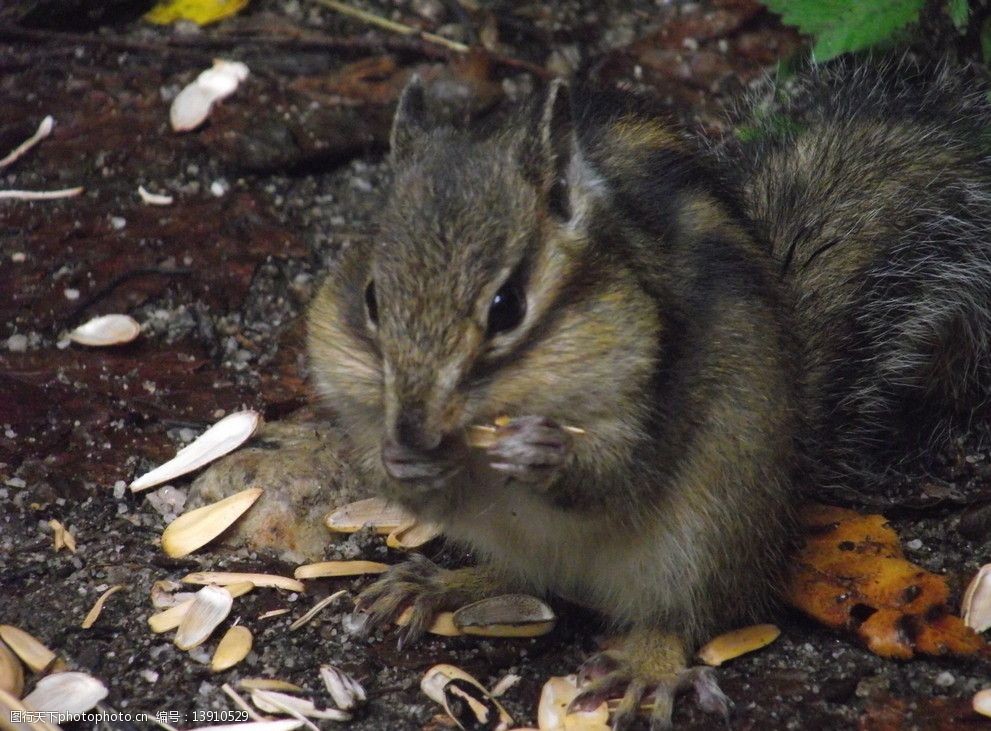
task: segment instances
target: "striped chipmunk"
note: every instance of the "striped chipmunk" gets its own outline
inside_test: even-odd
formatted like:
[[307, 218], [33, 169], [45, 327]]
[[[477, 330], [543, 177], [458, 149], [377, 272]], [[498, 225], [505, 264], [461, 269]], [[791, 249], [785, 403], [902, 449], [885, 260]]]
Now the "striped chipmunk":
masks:
[[[688, 664], [700, 640], [766, 613], [780, 592], [796, 500], [811, 487], [863, 489], [891, 469], [905, 469], [966, 425], [987, 398], [991, 363], [991, 165], [985, 149], [989, 111], [982, 91], [967, 92], [961, 71], [893, 63], [847, 62], [807, 71], [778, 102], [777, 123], [755, 115], [750, 141], [711, 145], [648, 113], [623, 94], [579, 92], [558, 79], [487, 132], [431, 124], [424, 86], [415, 76], [401, 96], [391, 136], [393, 183], [373, 240], [347, 250], [311, 305], [308, 328], [312, 375], [343, 426], [362, 475], [381, 495], [442, 526], [446, 538], [475, 552], [479, 566], [449, 571], [419, 556], [395, 567], [358, 598], [368, 627], [381, 626], [412, 605], [402, 641], [417, 640], [436, 613], [491, 595], [518, 591], [566, 597], [600, 612], [617, 639], [586, 662], [577, 706], [596, 707], [607, 695], [623, 695], [612, 723], [627, 728], [646, 693], [654, 694], [651, 727], [669, 728], [675, 691], [693, 687], [703, 709], [726, 715], [731, 705], [710, 672]], [[487, 449], [469, 446], [465, 430], [477, 424], [499, 424]]]

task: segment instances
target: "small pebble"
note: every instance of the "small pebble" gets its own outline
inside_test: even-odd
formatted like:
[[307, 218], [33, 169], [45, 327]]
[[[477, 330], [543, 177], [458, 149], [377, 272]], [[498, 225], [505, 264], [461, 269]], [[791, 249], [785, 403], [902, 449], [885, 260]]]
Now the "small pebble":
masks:
[[920, 539], [914, 539], [909, 541], [904, 545], [910, 550], [918, 550], [922, 547], [923, 543]]
[[26, 352], [28, 344], [27, 336], [23, 334], [10, 335], [6, 343], [8, 351], [21, 353]]
[[944, 688], [952, 686], [955, 682], [954, 676], [949, 671], [943, 671], [936, 677], [935, 682], [937, 686]]
[[78, 299], [80, 295], [79, 290], [74, 288], [68, 288], [64, 290], [64, 295], [68, 300], [73, 301]]

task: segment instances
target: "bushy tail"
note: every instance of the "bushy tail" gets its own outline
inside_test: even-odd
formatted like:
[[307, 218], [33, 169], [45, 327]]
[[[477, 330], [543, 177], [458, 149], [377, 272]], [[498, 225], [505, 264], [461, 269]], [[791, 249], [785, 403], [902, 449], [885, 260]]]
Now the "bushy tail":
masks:
[[769, 243], [793, 294], [796, 320], [804, 347], [806, 410], [809, 420], [808, 450], [820, 485], [866, 490], [879, 475], [908, 468], [909, 461], [930, 454], [977, 415], [985, 418], [991, 389], [991, 135], [991, 111], [983, 88], [967, 71], [943, 65], [922, 67], [902, 59], [879, 63], [844, 62], [806, 73], [766, 95], [760, 120], [750, 122], [749, 140], [728, 153], [743, 164], [739, 185], [758, 237]]

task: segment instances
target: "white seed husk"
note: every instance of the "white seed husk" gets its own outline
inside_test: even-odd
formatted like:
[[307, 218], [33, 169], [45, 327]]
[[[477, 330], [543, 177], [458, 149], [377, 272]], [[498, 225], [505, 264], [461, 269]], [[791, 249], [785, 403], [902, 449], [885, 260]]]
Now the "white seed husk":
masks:
[[232, 626], [224, 635], [218, 644], [211, 661], [211, 668], [215, 673], [231, 668], [245, 658], [251, 650], [253, 642], [253, 636], [249, 629], [243, 626]]
[[137, 492], [163, 483], [198, 469], [203, 466], [234, 450], [250, 438], [262, 422], [260, 414], [250, 410], [230, 414], [209, 428], [195, 440], [178, 451], [174, 458], [134, 480], [129, 487], [132, 491]]
[[243, 63], [216, 59], [212, 68], [205, 70], [192, 82], [182, 89], [173, 101], [170, 110], [170, 123], [174, 131], [181, 132], [194, 129], [204, 122], [209, 115], [213, 104], [229, 96], [248, 75], [248, 67]]
[[164, 609], [175, 606], [193, 597], [191, 592], [181, 592], [183, 585], [179, 582], [171, 580], [156, 580], [152, 585], [150, 592], [151, 601], [153, 606], [158, 609]]
[[991, 629], [991, 564], [986, 564], [981, 567], [968, 586], [964, 594], [961, 604], [961, 615], [966, 626], [970, 627], [979, 633]]
[[163, 194], [155, 194], [148, 191], [143, 186], [139, 186], [138, 190], [139, 196], [146, 205], [167, 206], [173, 204], [173, 198], [171, 195]]
[[103, 347], [127, 343], [136, 339], [141, 331], [141, 326], [135, 319], [127, 315], [117, 314], [111, 314], [94, 318], [79, 326], [69, 333], [67, 337], [78, 344], [95, 347]]
[[122, 585], [113, 585], [101, 594], [87, 614], [81, 624], [81, 629], [89, 629], [94, 625], [101, 613], [104, 605], [107, 599], [114, 594], [124, 588]]
[[348, 533], [355, 532], [366, 526], [380, 534], [387, 535], [412, 521], [413, 516], [401, 507], [379, 498], [368, 498], [344, 505], [336, 509], [326, 517], [325, 524], [331, 531]]
[[329, 693], [337, 706], [344, 710], [350, 710], [367, 699], [367, 694], [362, 685], [352, 677], [333, 665], [321, 665], [320, 674]]
[[61, 731], [61, 727], [41, 719], [16, 723], [10, 722], [14, 711], [24, 714], [34, 710], [24, 705], [22, 701], [0, 687], [0, 728], [4, 731]]
[[35, 711], [50, 713], [81, 714], [90, 710], [108, 695], [107, 687], [99, 680], [83, 672], [67, 671], [48, 675], [39, 679], [33, 691], [23, 699], [24, 704]]
[[180, 622], [174, 641], [177, 647], [183, 650], [189, 650], [204, 642], [229, 614], [233, 605], [233, 597], [226, 588], [211, 585], [204, 587], [199, 591]]
[[0, 642], [0, 689], [9, 693], [18, 698], [22, 695], [24, 688], [24, 675], [23, 666], [21, 662], [5, 643]]
[[274, 691], [256, 689], [251, 691], [251, 698], [256, 707], [265, 712], [278, 714], [295, 713], [305, 717], [341, 721], [350, 720], [350, 714], [338, 709], [318, 709], [311, 700]]
[[221, 690], [240, 708], [246, 712], [253, 721], [264, 721], [268, 719], [260, 714], [239, 694], [227, 683], [221, 684]]
[[[452, 713], [448, 699], [448, 694], [455, 695], [468, 704], [479, 725], [487, 728], [493, 726], [498, 729], [507, 729], [513, 722], [512, 717], [479, 681], [465, 671], [455, 666], [447, 664], [439, 664], [428, 669], [421, 680], [421, 690], [430, 698], [444, 707], [448, 714], [461, 728], [465, 728], [461, 721]], [[499, 721], [493, 725], [493, 715], [498, 715]]]
[[552, 630], [556, 622], [556, 617], [553, 611], [546, 603], [535, 597], [521, 594], [509, 594], [490, 598], [462, 607], [453, 613], [453, 622], [463, 633], [481, 636], [508, 637], [531, 637], [546, 634]]
[[976, 693], [973, 698], [972, 705], [975, 712], [987, 717], [991, 717], [991, 688], [986, 688]]
[[340, 597], [346, 594], [347, 590], [340, 590], [324, 598], [318, 602], [309, 610], [291, 624], [289, 628], [291, 632], [300, 628], [309, 622], [321, 611]]
[[490, 689], [490, 693], [495, 697], [500, 697], [517, 684], [522, 678], [518, 675], [510, 672], [501, 679]]
[[0, 625], [0, 638], [20, 659], [26, 666], [36, 673], [40, 673], [46, 671], [56, 663], [57, 657], [54, 653], [29, 633], [11, 625]]
[[55, 121], [51, 115], [46, 115], [33, 135], [20, 144], [7, 155], [0, 159], [0, 169], [10, 165], [25, 154], [42, 140], [51, 134]]
[[240, 518], [255, 502], [263, 492], [263, 488], [249, 488], [214, 503], [193, 510], [180, 516], [167, 526], [162, 534], [161, 545], [166, 554], [174, 558], [187, 555], [213, 540]]
[[[149, 626], [154, 633], [162, 633], [178, 627], [186, 613], [193, 604], [195, 599], [195, 593], [190, 593], [189, 598], [165, 610], [152, 615], [148, 619]], [[230, 584], [225, 587], [234, 599], [252, 590], [255, 586], [251, 582], [243, 581]]]

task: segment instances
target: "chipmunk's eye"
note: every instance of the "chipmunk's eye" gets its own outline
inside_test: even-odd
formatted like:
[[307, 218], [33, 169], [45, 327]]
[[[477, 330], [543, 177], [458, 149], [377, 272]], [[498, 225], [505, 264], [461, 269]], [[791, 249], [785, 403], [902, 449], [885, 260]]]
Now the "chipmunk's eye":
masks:
[[378, 315], [377, 302], [374, 285], [374, 281], [370, 281], [367, 286], [365, 292], [365, 303], [369, 320], [376, 325], [378, 324]]
[[526, 311], [526, 302], [524, 294], [517, 283], [510, 282], [500, 288], [490, 303], [487, 327], [487, 335], [491, 336], [496, 334], [514, 329], [522, 322]]

